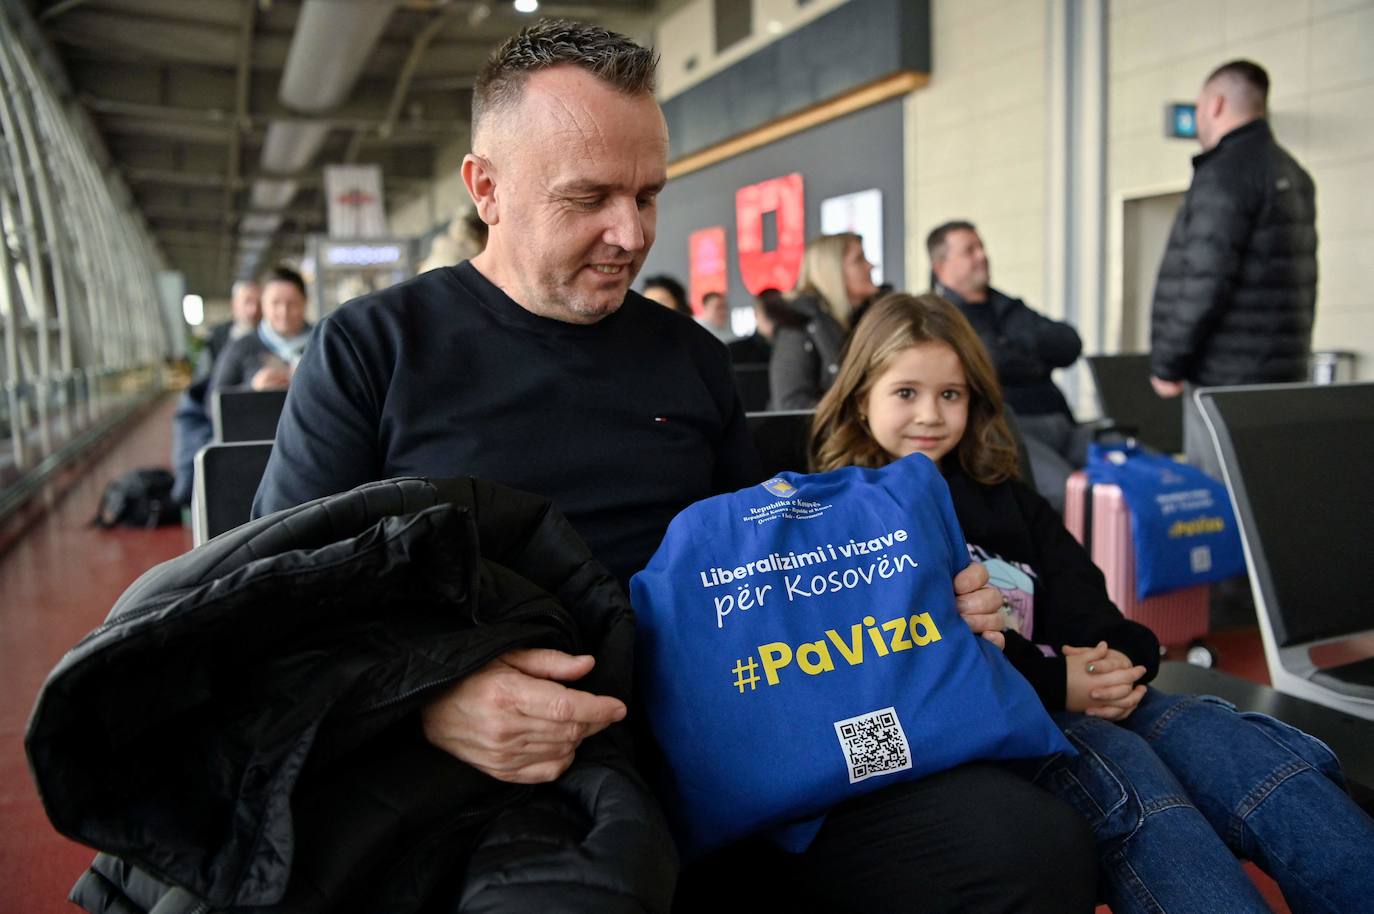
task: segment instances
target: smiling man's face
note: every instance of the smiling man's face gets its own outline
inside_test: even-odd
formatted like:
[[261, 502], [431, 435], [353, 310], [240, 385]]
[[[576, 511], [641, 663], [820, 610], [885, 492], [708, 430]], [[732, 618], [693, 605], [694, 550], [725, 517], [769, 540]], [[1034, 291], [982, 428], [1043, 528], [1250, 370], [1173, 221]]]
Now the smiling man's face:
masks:
[[520, 103], [494, 123], [477, 156], [492, 175], [490, 205], [484, 216], [492, 227], [488, 249], [473, 263], [518, 303], [539, 315], [578, 324], [594, 323], [619, 309], [655, 238], [657, 196], [666, 179], [667, 133], [662, 113], [651, 95], [626, 95], [578, 67], [564, 65], [533, 73], [525, 82]]

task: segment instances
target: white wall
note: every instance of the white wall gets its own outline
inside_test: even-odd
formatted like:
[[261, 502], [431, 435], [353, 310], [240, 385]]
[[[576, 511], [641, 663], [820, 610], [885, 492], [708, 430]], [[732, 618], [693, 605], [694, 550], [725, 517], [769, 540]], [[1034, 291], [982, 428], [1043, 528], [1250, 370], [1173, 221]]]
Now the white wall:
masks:
[[911, 289], [924, 289], [929, 266], [923, 242], [930, 229], [947, 220], [961, 218], [976, 223], [988, 249], [994, 285], [1051, 315], [1063, 315], [1063, 302], [1045, 301], [1046, 272], [1045, 264], [1047, 109], [1047, 17], [1049, 0], [932, 0], [932, 72], [929, 84], [906, 100], [907, 274]]

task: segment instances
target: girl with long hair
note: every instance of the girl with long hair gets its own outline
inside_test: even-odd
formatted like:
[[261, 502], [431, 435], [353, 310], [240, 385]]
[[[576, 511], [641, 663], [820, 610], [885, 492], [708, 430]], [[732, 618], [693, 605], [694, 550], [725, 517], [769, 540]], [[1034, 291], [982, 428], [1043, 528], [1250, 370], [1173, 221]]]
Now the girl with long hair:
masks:
[[1319, 740], [1265, 715], [1242, 713], [1212, 696], [1172, 696], [1145, 685], [1158, 670], [1158, 640], [1146, 627], [1123, 618], [1107, 596], [1104, 577], [1045, 500], [1019, 480], [1016, 444], [1002, 415], [1002, 396], [991, 362], [977, 335], [957, 308], [937, 296], [896, 294], [877, 301], [856, 330], [835, 380], [816, 411], [811, 440], [813, 469], [822, 471], [850, 465], [875, 467], [920, 453], [938, 465], [946, 479], [972, 556], [985, 564], [1007, 599], [1006, 657], [1027, 677], [1079, 755], [1049, 760], [1032, 773], [1036, 782], [1076, 807], [1094, 829], [1105, 895], [1114, 912], [1269, 911], [1235, 858], [1247, 857], [1274, 877], [1294, 911], [1363, 910], [1374, 896], [1374, 822], [1348, 798], [1335, 755]]

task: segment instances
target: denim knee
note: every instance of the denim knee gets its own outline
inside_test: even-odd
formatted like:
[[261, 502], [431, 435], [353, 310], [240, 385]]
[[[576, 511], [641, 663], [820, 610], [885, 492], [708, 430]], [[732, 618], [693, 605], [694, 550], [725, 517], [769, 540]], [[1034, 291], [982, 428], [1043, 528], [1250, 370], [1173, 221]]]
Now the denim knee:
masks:
[[1210, 695], [1170, 695], [1150, 688], [1136, 713], [1122, 723], [1154, 745], [1175, 736], [1190, 743], [1195, 755], [1208, 755], [1214, 750], [1226, 757], [1236, 750], [1232, 740], [1237, 732], [1236, 727], [1263, 735], [1275, 758], [1291, 759], [1312, 767], [1344, 789], [1345, 781], [1335, 754], [1323, 741], [1299, 729], [1263, 713], [1238, 710], [1235, 705], [1219, 697]]
[[1080, 714], [1062, 712], [1053, 716], [1079, 755], [1075, 758], [1057, 758], [1043, 769], [1036, 781], [1071, 805], [1088, 821], [1099, 845], [1110, 846], [1126, 842], [1136, 834], [1149, 816], [1170, 809], [1192, 805], [1185, 791], [1141, 737], [1110, 722]]
[[1144, 737], [1186, 786], [1189, 793], [1231, 846], [1240, 849], [1246, 820], [1274, 791], [1306, 790], [1303, 774], [1313, 774], [1345, 791], [1346, 786], [1335, 755], [1322, 741], [1265, 714], [1237, 711], [1234, 705], [1214, 696], [1172, 696], [1154, 692], [1144, 715], [1127, 719], [1126, 725]]

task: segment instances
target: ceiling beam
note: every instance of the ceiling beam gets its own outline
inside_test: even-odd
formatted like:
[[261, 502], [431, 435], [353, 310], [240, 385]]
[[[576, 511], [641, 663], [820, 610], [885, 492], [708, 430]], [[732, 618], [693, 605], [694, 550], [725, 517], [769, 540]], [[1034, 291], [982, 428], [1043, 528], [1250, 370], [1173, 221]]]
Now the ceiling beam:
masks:
[[221, 212], [194, 207], [153, 204], [139, 207], [140, 211], [150, 220], [183, 220], [235, 224], [239, 218], [247, 216], [280, 216], [285, 220], [301, 225], [324, 225], [324, 210], [318, 207], [299, 207], [280, 210], [234, 209]]
[[[87, 92], [79, 96], [80, 103], [95, 114], [172, 125], [214, 126], [229, 129], [235, 127], [236, 113], [217, 107], [188, 107], [138, 102], [96, 96]], [[351, 111], [345, 107], [325, 116], [299, 116], [280, 106], [275, 110], [245, 112], [238, 129], [265, 130], [272, 120], [280, 118], [327, 124], [332, 128], [375, 133], [388, 120], [386, 111]], [[466, 132], [470, 126], [466, 120], [407, 121], [400, 125], [392, 124], [392, 133], [396, 138], [425, 139], [446, 139], [461, 131]]]
[[[194, 172], [170, 169], [126, 166], [122, 169], [127, 182], [133, 185], [148, 184], [161, 184], [174, 187], [212, 189], [224, 188], [225, 177], [217, 172]], [[291, 173], [256, 171], [240, 175], [233, 187], [234, 191], [248, 190], [257, 179], [294, 181], [303, 188], [320, 188], [324, 182], [319, 169], [314, 168], [306, 171]], [[432, 177], [422, 176], [402, 176], [384, 173], [384, 180], [387, 186], [402, 188], [424, 187], [433, 181]]]
[[218, 62], [230, 65], [236, 60], [235, 45], [237, 31], [234, 27], [110, 10], [82, 10], [51, 24], [48, 31], [53, 40], [60, 43], [81, 45], [89, 49], [131, 52], [157, 60], [194, 62]]
[[[199, 257], [218, 259], [220, 244], [217, 236], [206, 235], [200, 238], [182, 237], [165, 237], [159, 233], [158, 239], [161, 245], [169, 251], [197, 252]], [[271, 245], [285, 244], [304, 245], [306, 235], [297, 233], [288, 233], [283, 236], [271, 236], [274, 240]]]
[[40, 13], [37, 18], [40, 22], [48, 20], [60, 15], [88, 1], [86, 0], [60, 0]]

